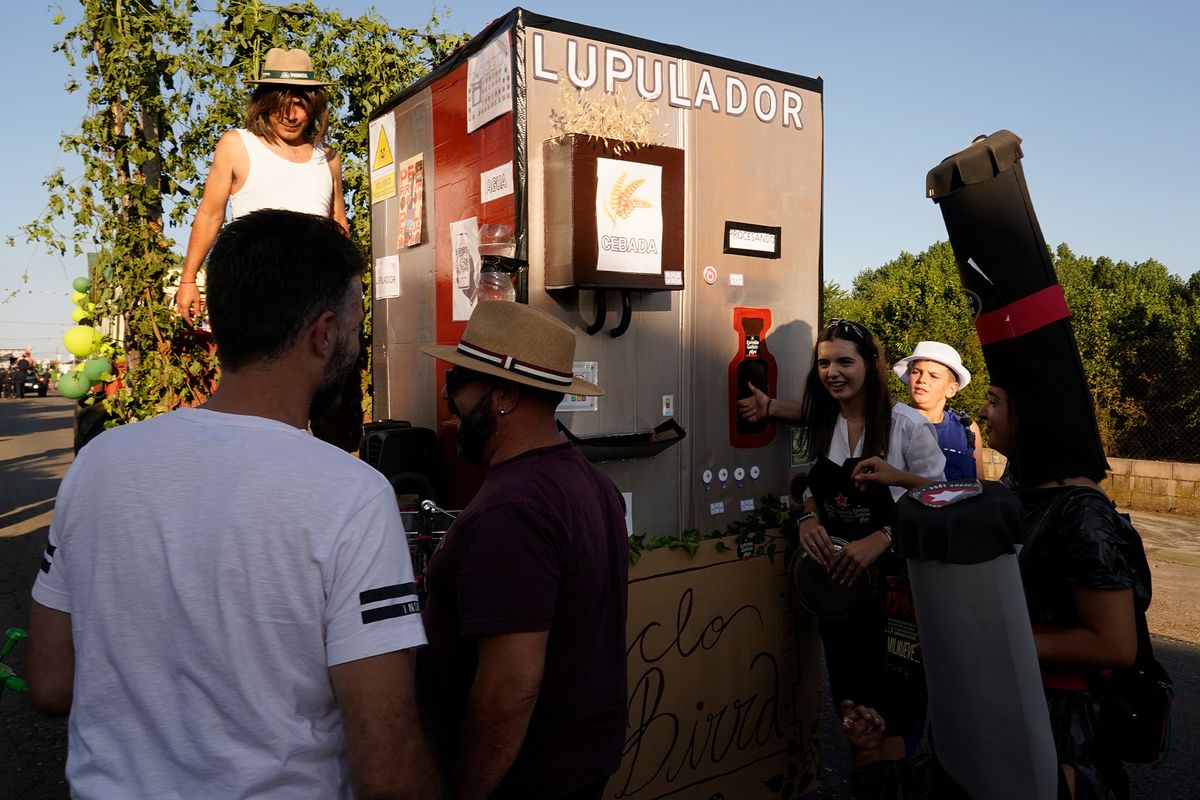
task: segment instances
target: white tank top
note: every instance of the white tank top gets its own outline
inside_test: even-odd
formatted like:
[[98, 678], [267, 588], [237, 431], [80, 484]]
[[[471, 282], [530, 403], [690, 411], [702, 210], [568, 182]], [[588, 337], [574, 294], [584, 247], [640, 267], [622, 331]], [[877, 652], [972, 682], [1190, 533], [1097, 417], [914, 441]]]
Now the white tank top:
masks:
[[243, 186], [230, 197], [233, 219], [260, 209], [280, 209], [329, 216], [332, 202], [333, 180], [323, 147], [318, 143], [314, 146], [312, 157], [307, 163], [291, 162], [268, 148], [256, 135], [244, 129], [237, 129], [249, 157], [249, 173]]

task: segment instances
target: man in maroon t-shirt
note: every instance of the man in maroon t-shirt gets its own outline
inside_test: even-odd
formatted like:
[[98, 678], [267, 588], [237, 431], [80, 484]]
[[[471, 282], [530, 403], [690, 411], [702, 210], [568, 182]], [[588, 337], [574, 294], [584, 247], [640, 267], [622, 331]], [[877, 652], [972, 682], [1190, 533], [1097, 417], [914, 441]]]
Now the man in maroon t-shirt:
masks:
[[456, 365], [447, 371], [444, 395], [459, 423], [459, 454], [488, 468], [484, 486], [455, 522], [427, 569], [429, 593], [424, 618], [430, 646], [422, 653], [421, 674], [434, 730], [447, 763], [454, 798], [531, 798], [583, 800], [600, 797], [608, 777], [618, 768], [625, 735], [626, 674], [627, 544], [623, 499], [614, 484], [562, 437], [555, 425], [555, 410], [564, 393], [599, 396], [604, 390], [572, 375], [575, 332], [551, 316], [519, 303], [483, 300], [474, 312], [458, 346], [423, 346], [422, 351]]

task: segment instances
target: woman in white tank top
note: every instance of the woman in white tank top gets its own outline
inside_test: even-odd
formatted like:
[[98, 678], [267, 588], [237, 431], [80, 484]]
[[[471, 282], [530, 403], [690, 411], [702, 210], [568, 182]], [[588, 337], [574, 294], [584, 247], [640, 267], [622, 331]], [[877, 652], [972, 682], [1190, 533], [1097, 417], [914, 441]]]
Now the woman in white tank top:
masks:
[[218, 143], [189, 241], [174, 307], [190, 324], [203, 310], [195, 279], [224, 221], [226, 204], [231, 204], [234, 219], [263, 208], [283, 209], [332, 217], [348, 232], [339, 155], [321, 142], [328, 125], [327, 98], [324, 87], [331, 83], [314, 80], [311, 60], [305, 51], [273, 49], [267, 54], [261, 79], [247, 82], [258, 85], [248, 103], [246, 128], [225, 133]]

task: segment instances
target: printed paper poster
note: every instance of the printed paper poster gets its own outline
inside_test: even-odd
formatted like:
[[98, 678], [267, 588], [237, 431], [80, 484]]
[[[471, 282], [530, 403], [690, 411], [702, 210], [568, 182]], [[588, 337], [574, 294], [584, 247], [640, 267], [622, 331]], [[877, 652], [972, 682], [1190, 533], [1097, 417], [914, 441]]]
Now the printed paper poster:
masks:
[[[573, 412], [594, 412], [598, 410], [598, 398], [594, 396], [586, 396], [566, 394], [556, 409], [556, 413]], [[594, 384], [598, 383], [598, 361], [586, 361], [584, 362], [573, 362], [573, 375]]]
[[472, 217], [449, 224], [453, 265], [452, 316], [453, 321], [465, 321], [469, 319], [477, 304], [481, 263], [479, 252], [479, 226], [476, 218]]
[[662, 274], [663, 219], [662, 212], [662, 166], [599, 158], [597, 164], [596, 222], [598, 251], [597, 270], [613, 272], [645, 274]]
[[380, 300], [400, 297], [399, 255], [389, 255], [375, 260], [374, 267], [374, 300]]
[[398, 171], [399, 178], [398, 183], [399, 209], [398, 238], [397, 246], [401, 248], [414, 246], [421, 243], [423, 212], [424, 178], [423, 173], [423, 155], [417, 155], [400, 164]]
[[370, 123], [369, 130], [369, 155], [371, 179], [371, 203], [376, 203], [396, 195], [396, 173], [394, 153], [395, 137], [395, 116], [389, 114]]
[[467, 133], [471, 133], [488, 122], [512, 110], [512, 80], [509, 32], [505, 30], [479, 52], [468, 59], [467, 78]]

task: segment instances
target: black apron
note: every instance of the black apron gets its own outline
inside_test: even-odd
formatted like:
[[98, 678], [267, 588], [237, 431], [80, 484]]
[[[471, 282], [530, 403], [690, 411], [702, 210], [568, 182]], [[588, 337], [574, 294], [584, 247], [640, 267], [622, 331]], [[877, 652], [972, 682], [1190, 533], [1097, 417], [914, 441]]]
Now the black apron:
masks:
[[[819, 622], [834, 706], [846, 699], [876, 708], [887, 719], [889, 735], [905, 735], [923, 720], [923, 675], [899, 674], [888, 664], [888, 580], [905, 575], [904, 562], [890, 549], [875, 561], [868, 576], [860, 579], [872, 581], [871, 597], [846, 620]], [[894, 522], [895, 504], [888, 486], [870, 483], [864, 491], [856, 488], [851, 478], [854, 468], [863, 458], [847, 458], [841, 466], [821, 456], [808, 474], [809, 486], [818, 507], [818, 516], [829, 535], [849, 542], [859, 540]]]

